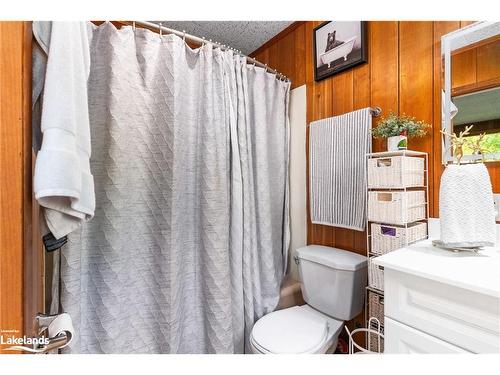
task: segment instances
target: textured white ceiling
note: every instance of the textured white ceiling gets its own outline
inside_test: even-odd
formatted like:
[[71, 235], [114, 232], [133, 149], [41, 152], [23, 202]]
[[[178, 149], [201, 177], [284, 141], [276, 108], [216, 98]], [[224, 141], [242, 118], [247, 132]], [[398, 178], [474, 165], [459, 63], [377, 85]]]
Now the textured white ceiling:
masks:
[[293, 21], [153, 21], [157, 23], [162, 22], [162, 25], [180, 31], [184, 30], [190, 34], [220, 43], [241, 51], [247, 55], [258, 48], [292, 23]]

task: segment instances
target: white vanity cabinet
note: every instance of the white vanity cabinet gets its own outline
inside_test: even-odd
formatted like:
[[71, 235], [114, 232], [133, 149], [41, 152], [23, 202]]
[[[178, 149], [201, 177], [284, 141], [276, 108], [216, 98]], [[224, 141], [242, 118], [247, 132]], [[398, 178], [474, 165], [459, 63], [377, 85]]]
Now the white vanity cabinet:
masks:
[[384, 268], [385, 300], [385, 353], [500, 353], [500, 248], [487, 248], [478, 254], [470, 253], [455, 253], [433, 247], [429, 239], [376, 258], [375, 263]]

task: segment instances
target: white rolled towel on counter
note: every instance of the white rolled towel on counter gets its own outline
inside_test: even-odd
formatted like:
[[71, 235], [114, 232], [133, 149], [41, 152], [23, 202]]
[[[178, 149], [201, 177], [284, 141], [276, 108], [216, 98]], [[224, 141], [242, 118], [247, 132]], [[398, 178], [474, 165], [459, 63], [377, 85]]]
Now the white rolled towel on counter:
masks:
[[492, 186], [487, 169], [483, 163], [455, 165], [448, 165], [441, 178], [439, 202], [439, 208], [441, 239], [443, 245], [451, 247], [469, 247], [494, 246], [496, 239], [495, 214]]

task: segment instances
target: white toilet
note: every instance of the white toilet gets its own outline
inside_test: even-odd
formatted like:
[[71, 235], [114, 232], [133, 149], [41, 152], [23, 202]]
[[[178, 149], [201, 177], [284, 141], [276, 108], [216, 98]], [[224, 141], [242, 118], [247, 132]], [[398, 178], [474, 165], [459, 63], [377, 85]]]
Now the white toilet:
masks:
[[296, 353], [326, 353], [335, 350], [339, 333], [343, 327], [344, 321], [352, 319], [362, 311], [364, 300], [364, 289], [367, 283], [367, 264], [366, 257], [347, 251], [329, 247], [316, 245], [312, 245], [297, 249], [295, 258], [299, 266], [302, 293], [306, 304], [272, 312], [259, 319], [254, 325], [250, 339], [250, 346], [253, 352], [261, 354]]

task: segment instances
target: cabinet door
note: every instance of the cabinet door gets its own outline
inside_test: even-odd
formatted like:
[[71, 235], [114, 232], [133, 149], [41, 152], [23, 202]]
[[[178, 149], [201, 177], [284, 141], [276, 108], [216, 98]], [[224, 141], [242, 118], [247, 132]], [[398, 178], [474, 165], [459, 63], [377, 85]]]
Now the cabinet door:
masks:
[[421, 331], [475, 353], [500, 353], [500, 299], [454, 286], [386, 268], [384, 272], [385, 284], [385, 316]]
[[398, 322], [390, 318], [386, 317], [385, 320], [385, 349], [384, 353], [393, 354], [410, 354], [414, 353], [421, 354], [434, 354], [457, 353], [470, 353], [470, 352], [427, 334]]

